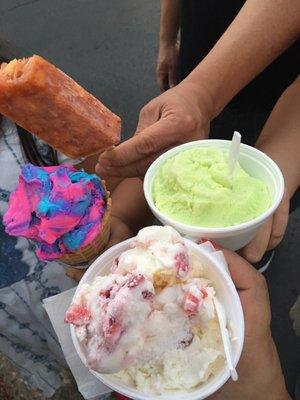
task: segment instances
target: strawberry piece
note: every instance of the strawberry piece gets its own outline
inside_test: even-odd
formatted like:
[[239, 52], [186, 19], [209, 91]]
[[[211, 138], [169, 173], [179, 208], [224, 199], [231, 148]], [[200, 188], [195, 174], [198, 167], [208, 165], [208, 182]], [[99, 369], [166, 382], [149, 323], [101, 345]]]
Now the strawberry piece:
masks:
[[117, 321], [115, 317], [110, 317], [108, 323], [108, 328], [106, 332], [105, 331], [105, 336], [110, 338], [113, 342], [117, 342], [121, 334], [121, 326]]
[[199, 291], [199, 295], [194, 294], [190, 291], [188, 291], [185, 298], [184, 305], [183, 307], [188, 316], [192, 316], [196, 315], [202, 303], [203, 296], [201, 291]]
[[103, 290], [100, 291], [99, 295], [102, 296], [107, 299], [108, 298], [110, 298], [110, 295], [113, 288], [111, 286], [111, 288]]
[[90, 311], [86, 308], [80, 305], [76, 304], [72, 304], [68, 309], [65, 316], [65, 322], [68, 323], [78, 326], [85, 325], [90, 321], [91, 316]]
[[140, 274], [136, 274], [138, 275], [132, 275], [129, 280], [128, 279], [127, 285], [129, 288], [133, 288], [137, 286], [142, 282], [145, 280], [144, 276]]
[[154, 293], [149, 291], [150, 290], [144, 290], [142, 293], [143, 300], [144, 299], [152, 299], [154, 297]]
[[180, 252], [182, 253], [178, 253], [175, 257], [175, 267], [177, 272], [177, 276], [180, 278], [184, 278], [187, 274], [189, 271], [190, 266], [189, 265], [189, 260], [188, 256], [186, 252]]

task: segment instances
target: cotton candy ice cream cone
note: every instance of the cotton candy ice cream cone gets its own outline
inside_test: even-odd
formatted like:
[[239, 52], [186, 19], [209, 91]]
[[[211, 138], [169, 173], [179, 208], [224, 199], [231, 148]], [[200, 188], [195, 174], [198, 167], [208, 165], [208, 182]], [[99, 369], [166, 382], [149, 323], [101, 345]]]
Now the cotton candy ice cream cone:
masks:
[[89, 263], [97, 257], [103, 250], [106, 246], [109, 240], [110, 234], [110, 224], [111, 200], [109, 197], [107, 200], [107, 207], [105, 212], [103, 218], [98, 235], [95, 238], [91, 243], [79, 249], [73, 253], [67, 253], [59, 259], [66, 264], [74, 266], [78, 266], [82, 265]]
[[110, 218], [111, 200], [103, 182], [95, 175], [89, 174], [83, 171], [78, 171], [74, 167], [67, 165], [48, 167], [37, 167], [27, 163], [22, 169], [19, 179], [18, 187], [11, 195], [8, 209], [3, 220], [6, 232], [11, 235], [27, 237], [36, 243], [37, 247], [36, 254], [40, 260], [58, 260], [71, 265], [79, 265], [86, 264], [98, 255], [108, 242], [110, 231]]

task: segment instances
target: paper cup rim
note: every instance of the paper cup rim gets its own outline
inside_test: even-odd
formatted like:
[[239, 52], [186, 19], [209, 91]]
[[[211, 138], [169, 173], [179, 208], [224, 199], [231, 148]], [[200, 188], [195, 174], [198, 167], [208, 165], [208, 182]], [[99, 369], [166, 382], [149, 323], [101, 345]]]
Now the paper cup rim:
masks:
[[[203, 250], [195, 243], [189, 239], [183, 238], [185, 243], [196, 252], [200, 253], [207, 258], [212, 266], [217, 269], [231, 294], [236, 308], [235, 312], [238, 314], [238, 320], [240, 321], [239, 330], [241, 334], [238, 339], [238, 343], [233, 362], [235, 367], [240, 359], [244, 344], [245, 328], [244, 315], [240, 299], [234, 284], [229, 275], [220, 264], [209, 252]], [[173, 400], [177, 392], [171, 393], [166, 392], [155, 397], [155, 393], [146, 393], [133, 388], [120, 381], [120, 383], [110, 381], [109, 375], [98, 373], [90, 369], [89, 370], [94, 376], [112, 389], [132, 398], [132, 396], [139, 396], [140, 399], [147, 400], [152, 400], [155, 398], [165, 400]], [[178, 391], [177, 395], [185, 395], [187, 400], [199, 400], [204, 399], [214, 393], [225, 384], [230, 377], [230, 373], [225, 362], [225, 366], [218, 380], [204, 390], [201, 387], [189, 392]], [[78, 294], [82, 284], [87, 283], [95, 268], [99, 265], [101, 270], [101, 259], [109, 257], [112, 252], [113, 254], [118, 246], [123, 252], [135, 238], [135, 236], [113, 246], [105, 252], [100, 255], [91, 265], [80, 281], [74, 295]], [[70, 324], [70, 330], [73, 344], [78, 355], [84, 365], [88, 368], [85, 356], [80, 346], [76, 335], [74, 326]], [[204, 393], [198, 393], [202, 391]]]
[[198, 147], [210, 147], [214, 144], [219, 144], [230, 143], [230, 140], [216, 139], [208, 139], [204, 140], [199, 140], [182, 144], [167, 151], [158, 157], [150, 166], [146, 172], [143, 185], [144, 195], [149, 206], [154, 213], [160, 219], [166, 221], [170, 225], [181, 231], [188, 231], [201, 234], [203, 232], [208, 235], [213, 234], [220, 234], [229, 232], [234, 233], [259, 225], [269, 217], [278, 207], [283, 197], [284, 191], [284, 179], [281, 171], [277, 164], [268, 156], [261, 151], [253, 147], [243, 143], [241, 143], [241, 148], [246, 149], [254, 154], [258, 154], [266, 160], [276, 173], [279, 179], [278, 195], [269, 208], [263, 213], [251, 220], [243, 223], [226, 227], [217, 227], [219, 228], [200, 226], [190, 225], [177, 221], [161, 212], [154, 203], [151, 192], [152, 185], [155, 174], [155, 172], [151, 178], [150, 176], [161, 162], [168, 159], [182, 151]]

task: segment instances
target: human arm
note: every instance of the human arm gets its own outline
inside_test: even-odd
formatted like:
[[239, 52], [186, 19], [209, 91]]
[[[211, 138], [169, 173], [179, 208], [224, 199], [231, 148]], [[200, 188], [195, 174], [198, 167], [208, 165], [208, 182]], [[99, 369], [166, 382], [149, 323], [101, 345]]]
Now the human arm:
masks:
[[289, 209], [289, 201], [300, 185], [300, 159], [299, 155], [300, 143], [300, 77], [298, 77], [285, 91], [277, 102], [264, 127], [256, 143], [256, 147], [271, 157], [277, 164], [280, 168], [283, 174], [285, 182], [285, 194], [281, 203], [273, 216], [261, 227], [252, 241], [242, 250], [241, 254], [252, 262], [256, 262], [260, 260], [266, 250], [272, 249], [278, 245], [282, 239], [284, 235], [288, 221]]
[[99, 172], [106, 175], [142, 176], [151, 162], [163, 151], [178, 144], [193, 140], [207, 138], [210, 122], [241, 89], [296, 40], [300, 31], [300, 0], [247, 0], [241, 10], [232, 23], [211, 51], [189, 76], [178, 85], [154, 99], [143, 108], [139, 119], [138, 134], [122, 144], [112, 151], [104, 153], [100, 159]]
[[164, 91], [177, 84], [178, 47], [177, 38], [180, 25], [180, 0], [161, 0], [160, 32], [159, 49], [156, 72], [157, 82], [158, 86], [161, 91]]
[[270, 324], [271, 315], [268, 291], [265, 278], [243, 259], [236, 254], [228, 250], [224, 250], [225, 255], [233, 281], [237, 289], [243, 308], [245, 320], [245, 338], [244, 345], [241, 357], [237, 367], [239, 378], [236, 382], [229, 380], [218, 393], [208, 398], [210, 400], [291, 400], [286, 390], [285, 384], [276, 347], [271, 335]]
[[265, 125], [256, 143], [256, 147], [271, 157], [277, 164], [280, 168], [283, 174], [286, 188], [290, 199], [300, 185], [300, 158], [299, 154], [300, 144], [300, 75], [285, 91], [279, 99]]
[[209, 53], [182, 83], [184, 85], [188, 84], [190, 89], [200, 93], [204, 90], [210, 94], [211, 102], [211, 109], [210, 118], [214, 118], [240, 90], [265, 68], [295, 41], [300, 35], [300, 2], [296, 0], [247, 0], [234, 20]]

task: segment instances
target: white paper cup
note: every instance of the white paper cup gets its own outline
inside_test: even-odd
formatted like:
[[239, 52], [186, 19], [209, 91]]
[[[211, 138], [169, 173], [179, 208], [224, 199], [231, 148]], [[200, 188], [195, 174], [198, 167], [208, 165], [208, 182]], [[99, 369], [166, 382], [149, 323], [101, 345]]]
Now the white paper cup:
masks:
[[172, 226], [180, 233], [192, 240], [197, 241], [202, 238], [212, 239], [224, 247], [235, 251], [243, 247], [251, 241], [260, 226], [274, 213], [282, 199], [284, 191], [284, 180], [281, 172], [278, 166], [272, 159], [262, 152], [248, 145], [242, 144], [240, 149], [239, 162], [241, 166], [250, 176], [260, 179], [267, 185], [271, 199], [271, 205], [265, 212], [254, 219], [244, 223], [228, 227], [213, 228], [188, 225], [177, 221], [165, 215], [155, 206], [152, 195], [152, 188], [153, 180], [158, 170], [169, 158], [174, 156], [178, 153], [186, 150], [198, 147], [217, 147], [224, 150], [228, 150], [232, 141], [210, 139], [191, 142], [176, 147], [168, 151], [155, 160], [149, 168], [145, 176], [144, 183], [144, 192], [147, 202], [153, 213], [162, 224]]
[[[204, 276], [211, 280], [216, 291], [216, 295], [224, 307], [227, 316], [228, 324], [231, 328], [234, 339], [232, 342], [232, 352], [234, 365], [236, 366], [239, 360], [242, 351], [244, 339], [244, 321], [242, 308], [238, 294], [230, 277], [219, 258], [215, 257], [190, 240], [184, 239], [190, 250], [196, 254], [203, 265], [204, 272]], [[142, 400], [199, 400], [204, 399], [215, 392], [227, 381], [230, 376], [228, 368], [225, 364], [217, 375], [208, 379], [199, 389], [188, 391], [179, 391], [157, 395], [150, 393], [145, 393], [128, 386], [118, 379], [108, 374], [101, 374], [91, 370], [91, 373], [106, 385], [118, 392], [133, 399]], [[94, 262], [87, 271], [79, 283], [76, 293], [80, 290], [82, 284], [91, 282], [96, 276], [109, 274], [114, 259], [119, 256], [122, 252], [128, 249], [133, 238], [114, 246], [101, 255]], [[70, 326], [72, 339], [76, 350], [82, 362], [86, 365], [86, 361], [81, 343], [78, 341], [73, 324]]]

